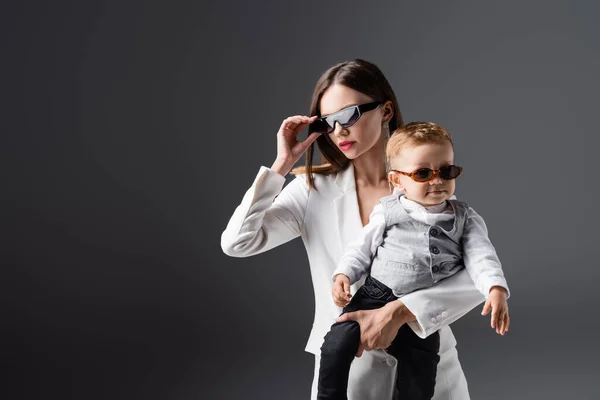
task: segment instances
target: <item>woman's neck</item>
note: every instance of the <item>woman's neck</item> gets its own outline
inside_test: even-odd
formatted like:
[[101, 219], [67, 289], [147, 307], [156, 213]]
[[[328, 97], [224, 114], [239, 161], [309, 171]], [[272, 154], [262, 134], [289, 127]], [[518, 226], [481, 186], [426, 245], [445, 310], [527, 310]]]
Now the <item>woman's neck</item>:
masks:
[[377, 186], [381, 185], [383, 181], [388, 182], [387, 173], [384, 153], [381, 149], [377, 149], [377, 144], [359, 157], [351, 161], [354, 167], [354, 172], [356, 184], [362, 186]]

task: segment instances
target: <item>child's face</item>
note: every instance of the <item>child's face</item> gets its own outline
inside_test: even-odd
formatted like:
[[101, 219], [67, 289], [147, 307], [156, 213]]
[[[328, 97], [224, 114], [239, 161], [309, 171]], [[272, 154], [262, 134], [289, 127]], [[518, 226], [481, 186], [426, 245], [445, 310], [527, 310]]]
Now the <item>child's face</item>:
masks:
[[[454, 153], [450, 143], [439, 144], [433, 143], [425, 143], [427, 144], [409, 145], [404, 148], [398, 156], [390, 160], [391, 168], [404, 172], [410, 173], [420, 168], [429, 168], [433, 170], [441, 169], [441, 167], [453, 164]], [[424, 206], [438, 205], [442, 203], [454, 194], [455, 188], [455, 179], [449, 180], [445, 180], [436, 175], [430, 182], [416, 182], [411, 177], [393, 172], [389, 172], [389, 178], [393, 185], [404, 192], [406, 197]]]

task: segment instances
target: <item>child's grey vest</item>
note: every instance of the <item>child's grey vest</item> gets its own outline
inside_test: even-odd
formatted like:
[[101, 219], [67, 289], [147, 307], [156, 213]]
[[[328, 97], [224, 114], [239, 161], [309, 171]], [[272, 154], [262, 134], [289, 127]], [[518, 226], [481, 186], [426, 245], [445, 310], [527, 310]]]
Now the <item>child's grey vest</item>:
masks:
[[395, 296], [399, 297], [415, 290], [430, 287], [435, 283], [454, 274], [464, 267], [461, 241], [467, 216], [468, 205], [464, 202], [457, 200], [447, 200], [453, 208], [455, 218], [451, 221], [444, 221], [445, 226], [437, 225], [432, 226], [411, 217], [405, 210], [400, 201], [401, 195], [396, 194], [384, 197], [380, 201], [383, 206], [386, 224], [383, 242], [378, 249], [371, 266], [371, 276], [380, 281], [393, 290]]

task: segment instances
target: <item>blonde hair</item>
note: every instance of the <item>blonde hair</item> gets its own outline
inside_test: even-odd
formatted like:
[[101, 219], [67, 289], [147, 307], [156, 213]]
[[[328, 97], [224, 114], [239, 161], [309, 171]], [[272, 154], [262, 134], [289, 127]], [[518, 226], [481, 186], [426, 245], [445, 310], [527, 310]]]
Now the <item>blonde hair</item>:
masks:
[[395, 130], [388, 141], [386, 147], [386, 157], [388, 165], [394, 157], [399, 156], [404, 147], [412, 145], [417, 145], [429, 143], [443, 144], [448, 143], [453, 147], [452, 137], [448, 131], [441, 126], [431, 122], [411, 122]]

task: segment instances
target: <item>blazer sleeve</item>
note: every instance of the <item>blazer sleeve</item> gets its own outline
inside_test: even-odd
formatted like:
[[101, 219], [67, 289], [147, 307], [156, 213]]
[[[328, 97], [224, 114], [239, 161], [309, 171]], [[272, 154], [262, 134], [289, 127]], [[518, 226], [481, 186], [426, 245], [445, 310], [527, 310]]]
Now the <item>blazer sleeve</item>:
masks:
[[247, 190], [240, 203], [235, 210], [221, 236], [221, 246], [224, 253], [233, 257], [246, 257], [264, 252], [298, 237], [301, 233], [307, 203], [309, 194], [309, 190], [303, 175], [299, 175], [284, 188], [285, 178], [269, 168], [262, 166], [259, 171], [251, 187]]
[[430, 287], [412, 292], [400, 298], [400, 299], [415, 316], [417, 320], [407, 323], [419, 337], [424, 338], [457, 320], [484, 301], [484, 297], [474, 284], [467, 271], [464, 267], [462, 270]]

